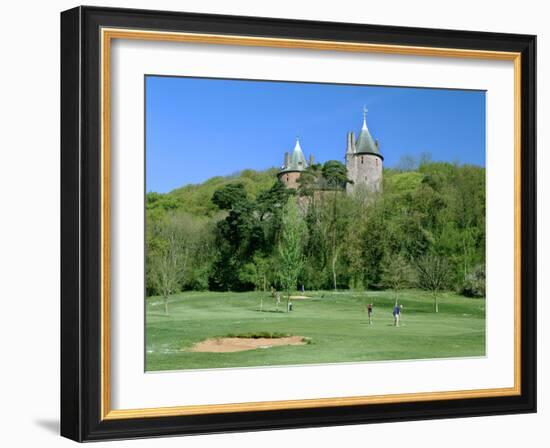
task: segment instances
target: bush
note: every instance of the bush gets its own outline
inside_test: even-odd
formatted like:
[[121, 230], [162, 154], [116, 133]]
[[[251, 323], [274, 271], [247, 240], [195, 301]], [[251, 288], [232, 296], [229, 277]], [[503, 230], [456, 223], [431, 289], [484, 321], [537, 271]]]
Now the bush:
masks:
[[486, 286], [485, 265], [477, 265], [471, 272], [467, 274], [463, 283], [461, 291], [462, 294], [468, 297], [485, 297], [486, 291]]

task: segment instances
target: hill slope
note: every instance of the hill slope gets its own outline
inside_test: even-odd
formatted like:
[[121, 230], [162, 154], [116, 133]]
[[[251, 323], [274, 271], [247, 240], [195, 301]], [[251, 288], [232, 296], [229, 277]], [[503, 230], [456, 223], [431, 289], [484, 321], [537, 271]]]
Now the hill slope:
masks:
[[211, 216], [215, 214], [219, 211], [216, 205], [212, 203], [211, 198], [215, 191], [226, 185], [236, 183], [240, 183], [244, 185], [247, 192], [251, 198], [255, 198], [260, 192], [270, 188], [276, 180], [277, 167], [261, 171], [247, 169], [230, 176], [218, 176], [211, 178], [200, 184], [190, 184], [179, 188], [165, 194], [161, 194], [152, 192], [147, 194], [147, 207], [149, 210], [157, 208], [172, 209], [180, 209], [197, 216]]

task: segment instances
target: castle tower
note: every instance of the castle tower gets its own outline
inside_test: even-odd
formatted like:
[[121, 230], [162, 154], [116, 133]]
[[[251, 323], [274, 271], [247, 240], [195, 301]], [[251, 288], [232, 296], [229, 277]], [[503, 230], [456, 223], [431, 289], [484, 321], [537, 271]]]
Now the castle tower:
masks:
[[364, 107], [363, 116], [363, 126], [356, 141], [354, 138], [354, 132], [349, 132], [347, 136], [346, 163], [349, 178], [353, 181], [353, 184], [348, 184], [346, 188], [349, 193], [353, 192], [364, 191], [368, 193], [381, 191], [382, 187], [382, 179], [383, 157], [380, 152], [378, 141], [373, 139], [368, 129], [366, 122], [366, 117], [367, 109]]
[[299, 185], [298, 180], [302, 171], [306, 169], [308, 166], [306, 159], [300, 145], [299, 138], [296, 141], [295, 147], [291, 155], [287, 152], [285, 155], [284, 163], [278, 174], [278, 178], [289, 188], [297, 189]]

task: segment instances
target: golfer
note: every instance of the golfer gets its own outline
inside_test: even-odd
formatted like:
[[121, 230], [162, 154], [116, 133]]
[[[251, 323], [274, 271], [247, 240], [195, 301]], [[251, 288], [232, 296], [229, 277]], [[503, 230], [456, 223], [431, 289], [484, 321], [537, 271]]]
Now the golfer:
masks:
[[399, 327], [400, 314], [402, 307], [402, 305], [398, 305], [396, 304], [393, 310], [394, 322], [394, 326]]
[[368, 317], [369, 325], [373, 324], [372, 323], [372, 319], [373, 305], [372, 303], [369, 303], [367, 309], [368, 313]]

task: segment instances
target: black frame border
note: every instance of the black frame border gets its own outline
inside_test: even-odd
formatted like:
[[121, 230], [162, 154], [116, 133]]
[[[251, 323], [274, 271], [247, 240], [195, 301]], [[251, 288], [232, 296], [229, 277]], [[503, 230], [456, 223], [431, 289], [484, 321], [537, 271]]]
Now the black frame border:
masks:
[[[61, 421], [61, 436], [80, 441], [309, 427], [536, 412], [536, 168], [536, 36], [526, 35], [309, 21], [81, 6], [61, 13]], [[521, 54], [521, 395], [498, 397], [282, 410], [111, 420], [101, 420], [101, 282], [101, 153], [100, 146], [101, 62], [100, 31], [102, 27], [282, 38], [340, 41], [431, 47], [516, 52]]]

